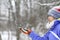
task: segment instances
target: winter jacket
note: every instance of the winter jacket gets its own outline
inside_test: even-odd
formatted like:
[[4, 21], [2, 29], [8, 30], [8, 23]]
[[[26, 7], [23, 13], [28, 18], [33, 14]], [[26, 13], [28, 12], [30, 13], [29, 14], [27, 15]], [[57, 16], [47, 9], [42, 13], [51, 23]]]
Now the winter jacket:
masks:
[[58, 35], [59, 38], [60, 36], [60, 20], [56, 20], [53, 25], [47, 33], [42, 37], [39, 36], [39, 35], [32, 31], [29, 35], [32, 39], [33, 40], [58, 40], [50, 31], [54, 32], [57, 36]]

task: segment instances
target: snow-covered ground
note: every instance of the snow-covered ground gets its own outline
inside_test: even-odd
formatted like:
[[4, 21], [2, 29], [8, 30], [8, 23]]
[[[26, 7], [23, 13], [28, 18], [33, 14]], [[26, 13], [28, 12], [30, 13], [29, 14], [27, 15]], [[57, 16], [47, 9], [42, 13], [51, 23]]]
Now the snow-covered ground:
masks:
[[[16, 40], [17, 36], [16, 38], [16, 35], [12, 35], [12, 32], [10, 31], [2, 31], [4, 32], [0, 31], [1, 39], [4, 40]], [[16, 33], [15, 31], [14, 33]]]
[[[1, 39], [4, 40], [17, 40], [16, 33], [17, 32], [11, 31], [0, 31]], [[20, 40], [31, 40], [30, 36], [29, 38], [28, 35], [26, 35], [22, 33], [20, 35]]]

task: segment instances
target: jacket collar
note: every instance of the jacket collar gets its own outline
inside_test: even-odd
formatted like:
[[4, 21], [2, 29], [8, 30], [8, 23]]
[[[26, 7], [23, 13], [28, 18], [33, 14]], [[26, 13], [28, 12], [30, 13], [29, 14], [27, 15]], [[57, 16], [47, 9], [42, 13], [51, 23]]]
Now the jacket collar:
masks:
[[60, 20], [56, 20], [54, 23], [54, 25], [49, 29], [52, 30], [55, 28], [56, 28], [57, 25], [60, 24]]

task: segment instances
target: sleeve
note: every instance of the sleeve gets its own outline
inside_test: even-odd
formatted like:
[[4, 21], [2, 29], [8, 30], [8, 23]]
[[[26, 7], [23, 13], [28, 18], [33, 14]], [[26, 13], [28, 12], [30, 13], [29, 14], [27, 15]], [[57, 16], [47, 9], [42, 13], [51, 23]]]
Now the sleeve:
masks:
[[[60, 38], [60, 24], [59, 24], [54, 28], [53, 32]], [[56, 38], [56, 37], [55, 36], [55, 38]]]
[[48, 40], [48, 38], [49, 32], [47, 33], [42, 37], [41, 37], [37, 34], [32, 31], [29, 36], [33, 39], [31, 40]]
[[60, 23], [56, 28], [55, 30], [57, 30], [58, 35], [60, 38]]

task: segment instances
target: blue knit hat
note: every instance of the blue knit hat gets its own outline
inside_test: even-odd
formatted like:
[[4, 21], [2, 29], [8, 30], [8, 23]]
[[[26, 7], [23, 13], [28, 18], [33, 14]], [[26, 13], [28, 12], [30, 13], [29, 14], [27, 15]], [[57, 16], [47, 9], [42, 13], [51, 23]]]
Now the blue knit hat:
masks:
[[60, 18], [60, 6], [57, 6], [53, 7], [53, 8], [49, 10], [48, 15], [49, 16], [53, 16], [55, 18]]

